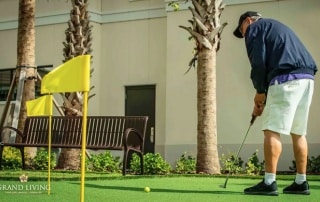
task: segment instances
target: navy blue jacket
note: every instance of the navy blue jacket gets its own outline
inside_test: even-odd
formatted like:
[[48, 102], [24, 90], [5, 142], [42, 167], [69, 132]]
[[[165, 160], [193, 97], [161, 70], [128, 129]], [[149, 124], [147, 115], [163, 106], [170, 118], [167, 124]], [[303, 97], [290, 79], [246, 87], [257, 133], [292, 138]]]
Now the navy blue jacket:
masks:
[[265, 93], [267, 90], [270, 82], [274, 77], [283, 74], [298, 73], [314, 75], [317, 71], [317, 67], [312, 57], [299, 39], [291, 29], [285, 25], [275, 20], [262, 18], [251, 24], [247, 29], [245, 35], [245, 41], [248, 55], [251, 65], [251, 77], [254, 87], [257, 91], [257, 93]]

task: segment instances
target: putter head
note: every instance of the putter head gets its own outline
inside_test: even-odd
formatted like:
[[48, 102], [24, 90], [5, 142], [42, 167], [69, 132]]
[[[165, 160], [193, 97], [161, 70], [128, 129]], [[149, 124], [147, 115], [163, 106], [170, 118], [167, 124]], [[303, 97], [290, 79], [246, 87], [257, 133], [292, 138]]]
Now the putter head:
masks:
[[221, 188], [226, 188], [226, 185], [220, 185]]

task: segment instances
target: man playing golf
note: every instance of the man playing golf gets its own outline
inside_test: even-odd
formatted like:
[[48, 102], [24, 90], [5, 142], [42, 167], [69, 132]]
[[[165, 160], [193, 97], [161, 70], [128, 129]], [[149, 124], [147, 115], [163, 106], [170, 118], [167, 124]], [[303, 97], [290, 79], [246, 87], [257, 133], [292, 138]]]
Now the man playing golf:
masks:
[[290, 28], [276, 20], [263, 18], [261, 14], [253, 11], [248, 11], [240, 16], [238, 25], [233, 34], [239, 38], [245, 38], [245, 43], [249, 60], [251, 64], [251, 79], [256, 92], [254, 99], [253, 117], [262, 115], [262, 129], [264, 133], [264, 148], [265, 170], [264, 180], [256, 185], [245, 189], [244, 194], [267, 195], [278, 195], [276, 179], [277, 164], [282, 150], [282, 146], [280, 135], [291, 135], [293, 144], [293, 148], [297, 171], [294, 182], [282, 191], [286, 194], [310, 194], [309, 187], [306, 176], [308, 148], [306, 137], [308, 115], [313, 93], [314, 85], [314, 76], [317, 70], [316, 64], [311, 56], [302, 43]]

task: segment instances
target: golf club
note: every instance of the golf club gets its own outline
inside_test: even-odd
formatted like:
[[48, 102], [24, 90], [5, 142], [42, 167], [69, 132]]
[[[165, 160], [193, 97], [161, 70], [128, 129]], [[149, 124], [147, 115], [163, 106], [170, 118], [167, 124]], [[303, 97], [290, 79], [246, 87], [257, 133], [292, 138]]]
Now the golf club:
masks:
[[256, 116], [253, 116], [252, 114], [252, 116], [249, 127], [248, 128], [243, 140], [238, 150], [235, 158], [233, 162], [232, 161], [232, 166], [230, 171], [228, 172], [224, 185], [222, 185], [219, 187], [226, 188], [229, 176], [232, 171], [232, 169], [234, 165], [236, 160], [237, 160], [242, 147], [249, 132], [251, 127], [253, 124], [256, 118]]

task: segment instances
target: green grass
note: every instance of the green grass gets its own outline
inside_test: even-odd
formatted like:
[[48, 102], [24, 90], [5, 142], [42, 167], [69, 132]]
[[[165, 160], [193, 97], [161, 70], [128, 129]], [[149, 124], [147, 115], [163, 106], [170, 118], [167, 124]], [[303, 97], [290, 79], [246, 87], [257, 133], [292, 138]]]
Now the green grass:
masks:
[[[189, 202], [224, 201], [222, 202], [244, 201], [246, 202], [257, 201], [261, 202], [266, 201], [319, 201], [320, 195], [320, 176], [308, 176], [311, 192], [311, 196], [291, 195], [286, 195], [282, 194], [282, 189], [291, 183], [294, 177], [293, 175], [282, 176], [278, 176], [278, 184], [280, 195], [276, 197], [266, 196], [252, 196], [243, 194], [243, 189], [256, 184], [261, 181], [261, 176], [250, 177], [244, 176], [230, 177], [226, 189], [220, 187], [225, 182], [225, 176], [191, 175], [146, 176], [131, 176], [129, 175], [124, 177], [119, 174], [90, 173], [86, 173], [85, 190], [85, 201], [94, 202], [120, 202], [125, 201], [140, 202], [149, 201], [174, 202], [178, 201]], [[29, 171], [25, 172], [21, 171], [0, 171], [0, 199], [5, 202], [22, 201], [28, 202], [47, 201], [67, 202], [80, 201], [80, 172], [59, 172], [55, 171], [51, 173], [51, 193], [49, 196], [46, 190], [39, 188], [47, 185], [46, 171]], [[22, 184], [19, 180], [19, 176], [24, 173], [28, 176], [28, 182]], [[2, 190], [14, 185], [20, 186], [21, 191]], [[143, 192], [146, 185], [152, 189], [149, 193]]]

